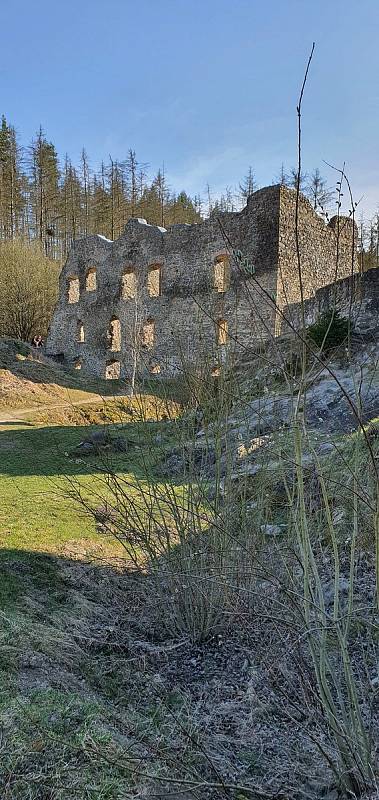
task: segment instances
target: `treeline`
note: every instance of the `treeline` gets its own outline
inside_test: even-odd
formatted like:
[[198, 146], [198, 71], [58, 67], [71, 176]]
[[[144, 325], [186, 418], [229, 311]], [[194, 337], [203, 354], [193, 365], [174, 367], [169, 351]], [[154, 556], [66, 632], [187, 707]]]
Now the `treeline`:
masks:
[[118, 238], [129, 218], [138, 216], [146, 218], [150, 223], [165, 226], [176, 223], [197, 222], [201, 219], [201, 203], [199, 198], [191, 198], [184, 191], [176, 194], [169, 189], [163, 169], [159, 171], [152, 180], [148, 181], [146, 165], [138, 161], [134, 150], [130, 149], [125, 161], [109, 159], [98, 171], [91, 170], [86, 152], [82, 150], [79, 166], [74, 166], [67, 156], [61, 165], [54, 144], [49, 142], [41, 128], [29, 147], [21, 148], [15, 131], [3, 115], [0, 132], [0, 240], [22, 239], [39, 241], [46, 256], [60, 260], [67, 252], [73, 240], [83, 235], [99, 233], [111, 239]]
[[[143, 217], [150, 223], [166, 227], [175, 223], [195, 223], [206, 217], [219, 212], [240, 210], [245, 204], [248, 196], [259, 188], [253, 168], [249, 167], [245, 176], [237, 187], [227, 187], [221, 196], [214, 196], [210, 186], [206, 187], [204, 195], [191, 197], [184, 190], [177, 194], [169, 188], [164, 170], [160, 169], [152, 179], [148, 177], [147, 165], [139, 161], [134, 150], [130, 148], [124, 161], [110, 159], [97, 170], [92, 169], [84, 148], [77, 166], [67, 156], [61, 163], [53, 143], [49, 141], [41, 128], [29, 147], [21, 147], [14, 128], [3, 115], [0, 130], [0, 241], [19, 239], [39, 242], [41, 250], [48, 258], [60, 260], [65, 257], [74, 239], [97, 232], [113, 240], [120, 236], [130, 217]], [[316, 211], [326, 218], [334, 213], [341, 198], [338, 189], [330, 188], [317, 167], [312, 173], [305, 173], [300, 176], [300, 188], [310, 201]], [[360, 240], [359, 245], [362, 270], [379, 265], [379, 213], [371, 219], [358, 221]], [[295, 168], [288, 170], [283, 166], [272, 182], [295, 188], [297, 183], [297, 172]]]
[[358, 221], [359, 241], [359, 255], [361, 270], [364, 271], [375, 267], [379, 267], [379, 211], [374, 217], [367, 221], [360, 217]]

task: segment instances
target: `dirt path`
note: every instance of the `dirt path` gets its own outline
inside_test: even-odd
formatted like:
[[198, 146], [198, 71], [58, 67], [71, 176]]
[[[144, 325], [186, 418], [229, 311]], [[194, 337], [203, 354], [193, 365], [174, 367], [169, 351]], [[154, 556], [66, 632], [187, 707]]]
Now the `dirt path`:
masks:
[[90, 405], [95, 405], [110, 399], [114, 399], [121, 400], [130, 398], [130, 395], [117, 395], [105, 398], [99, 395], [97, 399], [92, 398], [53, 404], [37, 405], [27, 408], [16, 409], [12, 412], [0, 412], [0, 425], [13, 422], [23, 422], [23, 417], [28, 414], [36, 412], [68, 408], [75, 406]]

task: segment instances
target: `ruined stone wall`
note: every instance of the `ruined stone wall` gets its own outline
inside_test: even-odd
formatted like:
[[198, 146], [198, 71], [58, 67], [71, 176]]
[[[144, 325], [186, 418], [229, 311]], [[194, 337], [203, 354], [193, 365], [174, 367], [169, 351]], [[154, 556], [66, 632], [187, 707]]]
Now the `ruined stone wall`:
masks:
[[[237, 213], [225, 213], [196, 225], [175, 225], [165, 230], [138, 220], [130, 220], [123, 235], [114, 243], [96, 235], [75, 242], [60, 276], [60, 294], [47, 341], [47, 352], [53, 355], [63, 355], [67, 363], [99, 376], [131, 378], [137, 355], [138, 371], [168, 376], [178, 371], [184, 362], [216, 364], [225, 359], [226, 352], [257, 344], [273, 330], [275, 314], [273, 304], [265, 299], [255, 280], [271, 295], [275, 295], [278, 242], [279, 196], [278, 187], [270, 187], [252, 194], [245, 209]], [[238, 249], [255, 269], [253, 276], [232, 255], [232, 249]], [[215, 285], [220, 279], [220, 262], [226, 262], [227, 283], [224, 291], [218, 291]], [[115, 343], [115, 329], [120, 331], [120, 344]]]
[[[211, 369], [245, 348], [253, 348], [279, 330], [275, 301], [283, 309], [300, 300], [295, 235], [295, 192], [280, 186], [273, 186], [254, 192], [241, 212], [220, 214], [196, 225], [173, 225], [168, 230], [147, 224], [144, 220], [130, 220], [122, 236], [115, 243], [98, 236], [90, 236], [75, 243], [60, 276], [60, 294], [47, 341], [47, 353], [64, 357], [68, 364], [100, 377], [131, 379], [136, 367], [138, 373], [168, 376], [176, 373], [188, 362], [204, 365]], [[349, 274], [357, 268], [353, 252], [355, 230], [349, 220], [340, 219], [338, 231], [335, 219], [327, 226], [305, 199], [301, 197], [299, 209], [299, 233], [304, 293], [305, 298], [312, 298], [318, 288]], [[243, 254], [243, 259], [235, 255], [235, 250]]]
[[[315, 323], [321, 314], [330, 309], [336, 308], [344, 316], [352, 319], [357, 331], [377, 330], [379, 326], [379, 269], [372, 269], [361, 274], [357, 273], [327, 286], [318, 289], [313, 297], [304, 302], [304, 312], [305, 322], [307, 326]], [[300, 328], [302, 323], [302, 314], [300, 304], [293, 304], [283, 309], [284, 316], [289, 319], [296, 329]], [[290, 331], [289, 326], [284, 326], [284, 330]]]
[[[357, 249], [358, 233], [356, 227], [348, 217], [335, 217], [327, 224], [317, 215], [309, 202], [304, 196], [300, 195], [298, 224], [299, 246], [304, 300], [313, 297], [319, 288], [333, 283], [358, 271]], [[277, 303], [280, 309], [298, 302], [301, 296], [295, 230], [296, 192], [285, 187], [280, 187], [280, 205]], [[280, 331], [280, 315], [278, 315], [276, 333]]]

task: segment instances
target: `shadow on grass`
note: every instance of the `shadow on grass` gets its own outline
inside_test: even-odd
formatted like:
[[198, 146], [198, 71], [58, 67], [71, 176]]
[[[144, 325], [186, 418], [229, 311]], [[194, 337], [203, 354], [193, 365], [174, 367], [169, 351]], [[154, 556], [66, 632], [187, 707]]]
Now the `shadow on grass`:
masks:
[[20, 419], [16, 419], [12, 421], [11, 420], [0, 422], [1, 427], [17, 427], [19, 428], [21, 424], [26, 427], [30, 427], [34, 428], [35, 424], [31, 422], [26, 421], [21, 423]]
[[93, 577], [93, 590], [96, 586], [98, 581], [96, 574], [101, 572], [102, 580], [107, 578], [120, 582], [127, 569], [127, 560], [123, 565], [123, 559], [117, 558], [113, 567], [109, 558], [106, 562], [99, 559], [97, 564], [94, 560], [87, 561], [31, 551], [14, 549], [1, 549], [0, 554], [0, 609], [12, 607], [24, 597], [29, 597], [34, 591], [46, 596], [45, 601], [50, 605], [63, 605], [70, 600], [70, 593], [75, 585], [76, 590], [92, 587], [88, 580], [89, 572]]
[[11, 430], [0, 431], [0, 474], [14, 477], [29, 476], [86, 475], [93, 473], [103, 473], [110, 470], [118, 472], [134, 474], [136, 478], [144, 479], [146, 475], [146, 467], [149, 466], [150, 476], [154, 474], [154, 465], [160, 463], [165, 445], [160, 444], [158, 449], [156, 441], [158, 435], [161, 443], [163, 423], [157, 422], [129, 422], [125, 424], [107, 425], [106, 430], [110, 431], [111, 439], [120, 439], [126, 446], [126, 452], [119, 452], [111, 447], [100, 447], [98, 451], [86, 455], [81, 452], [80, 443], [87, 439], [97, 431], [103, 431], [105, 426], [63, 426], [29, 427], [16, 430], [10, 425]]

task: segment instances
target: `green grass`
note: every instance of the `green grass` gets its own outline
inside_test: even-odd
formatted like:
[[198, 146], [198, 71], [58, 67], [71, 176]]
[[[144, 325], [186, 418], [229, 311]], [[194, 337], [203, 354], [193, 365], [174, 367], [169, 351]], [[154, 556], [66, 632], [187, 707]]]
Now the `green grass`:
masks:
[[[99, 460], [70, 457], [70, 453], [90, 431], [96, 430], [100, 426], [39, 426], [31, 423], [0, 425], [0, 471], [1, 493], [0, 520], [0, 548], [60, 552], [70, 544], [81, 544], [85, 555], [86, 547], [122, 554], [122, 547], [116, 542], [102, 539], [95, 531], [92, 519], [79, 510], [73, 501], [65, 497], [72, 481], [79, 483], [84, 494], [94, 488], [94, 476], [100, 480], [104, 465]], [[163, 429], [164, 423], [130, 423], [124, 426], [114, 426], [118, 433], [126, 437], [129, 443], [128, 452], [112, 456], [112, 467], [130, 482], [141, 478], [141, 450], [151, 458], [155, 434]]]
[[[101, 425], [85, 425], [79, 411], [73, 424], [42, 424], [37, 412], [21, 423], [0, 424], [0, 795], [3, 800], [53, 800], [122, 800], [132, 792], [135, 779], [126, 766], [114, 763], [126, 745], [125, 732], [130, 731], [139, 738], [135, 728], [138, 715], [132, 708], [129, 716], [130, 692], [128, 659], [116, 645], [108, 643], [106, 631], [117, 617], [119, 609], [111, 606], [114, 585], [118, 591], [118, 574], [110, 564], [126, 553], [114, 539], [99, 536], [91, 517], [86, 515], [66, 496], [71, 481], [80, 486], [83, 496], [89, 495], [102, 477], [106, 464], [96, 457], [84, 458], [72, 457], [72, 451], [88, 433], [101, 429]], [[152, 466], [161, 453], [155, 445], [156, 434], [169, 443], [171, 427], [163, 421], [134, 421], [126, 415], [124, 424], [110, 422], [113, 432], [128, 439], [127, 453], [111, 454], [112, 468], [131, 485], [143, 481], [141, 454]], [[97, 643], [95, 635], [105, 627], [105, 633]], [[108, 418], [120, 420], [120, 409]], [[142, 721], [141, 735], [147, 726]], [[105, 485], [101, 483], [101, 491], [106, 494]], [[97, 415], [89, 410], [91, 420]], [[89, 566], [89, 559], [99, 566]]]
[[111, 735], [104, 730], [104, 711], [99, 703], [81, 698], [74, 693], [51, 690], [34, 692], [27, 700], [5, 695], [1, 709], [5, 733], [7, 737], [7, 752], [1, 768], [11, 786], [12, 794], [2, 795], [14, 798], [46, 797], [65, 798], [73, 797], [108, 800], [125, 797], [130, 785], [118, 769], [110, 765], [99, 763], [84, 752], [83, 743], [87, 735], [91, 732], [92, 746], [102, 747], [111, 741]]
[[[131, 787], [128, 775], [116, 766], [99, 761], [91, 752], [94, 748], [115, 750], [117, 744], [105, 726], [106, 710], [100, 703], [89, 699], [85, 700], [74, 692], [48, 691], [39, 690], [21, 701], [13, 695], [5, 696], [0, 711], [2, 717], [8, 745], [2, 766], [8, 785], [4, 782], [3, 793], [10, 785], [12, 793], [6, 793], [1, 796], [17, 799], [51, 797], [61, 800], [73, 797], [89, 800], [120, 800], [128, 795]], [[91, 737], [91, 746], [86, 747], [86, 739]]]
[[71, 477], [76, 477], [86, 484], [90, 477], [90, 467], [77, 464], [65, 455], [82, 439], [82, 430], [77, 428], [61, 428], [57, 427], [37, 428], [17, 425], [0, 433], [2, 503], [0, 510], [0, 548], [57, 551], [63, 543], [80, 539], [94, 539], [94, 533], [90, 520], [78, 514], [78, 510], [62, 496], [63, 486], [62, 475], [68, 472]]
[[61, 592], [64, 585], [59, 576], [59, 571], [55, 562], [47, 559], [43, 554], [26, 551], [2, 549], [0, 553], [0, 607], [1, 611], [13, 609], [16, 603], [28, 596], [30, 589], [46, 593], [46, 600], [48, 605], [53, 602], [57, 592]]
[[1, 737], [0, 760], [0, 795], [3, 800], [39, 800], [50, 797], [58, 800], [103, 798], [109, 800], [121, 800], [131, 788], [130, 776], [127, 771], [98, 757], [96, 753], [109, 752], [114, 759], [122, 741], [117, 722], [121, 712], [115, 713], [99, 683], [99, 659], [93, 660], [87, 655], [81, 641], [82, 636], [86, 640], [91, 619], [104, 619], [108, 609], [98, 605], [106, 576], [103, 569], [98, 589], [96, 577], [88, 573], [80, 563], [41, 554], [16, 551], [4, 551], [0, 556], [0, 654], [0, 725]]
[[[131, 611], [131, 602], [136, 603], [133, 586], [109, 566], [91, 565], [51, 555], [14, 550], [0, 553], [0, 583], [2, 590], [0, 601], [0, 788], [1, 800], [72, 800], [124, 800], [135, 789], [136, 776], [129, 768], [129, 759], [134, 757], [138, 769], [154, 772], [150, 759], [140, 761], [144, 740], [153, 737], [159, 743], [162, 735], [170, 735], [172, 721], [159, 714], [155, 703], [141, 707], [141, 690], [151, 682], [143, 667], [135, 673], [136, 664], [127, 647], [128, 632], [118, 619], [121, 610], [120, 599], [133, 622], [137, 610]], [[136, 637], [144, 636], [143, 627]], [[176, 714], [181, 711], [175, 702]]]

